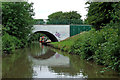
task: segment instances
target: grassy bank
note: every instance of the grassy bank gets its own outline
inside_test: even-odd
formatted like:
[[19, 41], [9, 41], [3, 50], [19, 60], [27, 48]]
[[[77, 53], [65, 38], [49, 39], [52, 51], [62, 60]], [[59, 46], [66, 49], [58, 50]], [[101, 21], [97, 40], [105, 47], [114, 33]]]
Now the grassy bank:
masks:
[[64, 51], [70, 52], [71, 50], [71, 48], [77, 39], [78, 39], [80, 34], [73, 36], [63, 41], [59, 42], [54, 42], [50, 44], [53, 44], [54, 47]]
[[97, 31], [93, 29], [93, 30], [76, 35], [72, 37], [70, 37], [70, 38], [60, 42], [50, 43], [55, 47], [61, 49], [59, 50], [67, 51], [69, 53], [80, 55], [80, 56], [82, 59], [91, 60], [97, 63], [97, 64], [104, 65], [108, 68], [105, 69], [110, 68], [114, 70], [119, 71], [120, 71], [120, 50], [119, 50], [120, 48], [118, 36], [118, 28], [117, 28], [114, 26], [109, 25], [107, 26], [106, 27], [102, 29]]

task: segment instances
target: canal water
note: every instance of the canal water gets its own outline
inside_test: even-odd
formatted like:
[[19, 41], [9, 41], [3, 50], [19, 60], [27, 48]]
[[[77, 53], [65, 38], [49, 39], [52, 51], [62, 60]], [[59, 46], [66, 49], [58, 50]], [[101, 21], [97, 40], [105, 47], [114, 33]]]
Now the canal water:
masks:
[[110, 69], [104, 72], [103, 69], [104, 67], [99, 65], [99, 66], [94, 63], [83, 60], [82, 61], [78, 55], [69, 55], [66, 53], [62, 52], [58, 50], [56, 50], [47, 46], [44, 46], [38, 43], [35, 43], [33, 44], [27, 48], [17, 50], [12, 53], [14, 54], [4, 55], [3, 54], [2, 65], [2, 77], [5, 78], [120, 78], [118, 73], [114, 71], [110, 70]]

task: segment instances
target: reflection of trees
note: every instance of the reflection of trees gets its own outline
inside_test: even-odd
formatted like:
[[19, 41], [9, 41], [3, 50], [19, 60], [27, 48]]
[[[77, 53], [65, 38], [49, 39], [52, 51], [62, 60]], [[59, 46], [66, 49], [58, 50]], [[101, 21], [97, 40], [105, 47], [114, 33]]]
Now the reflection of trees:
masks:
[[59, 74], [60, 76], [61, 73], [65, 75], [73, 76], [78, 75], [76, 74], [80, 72], [76, 70], [71, 66], [69, 67], [61, 66], [57, 66], [55, 67], [50, 67], [51, 70], [54, 70], [54, 72]]
[[107, 78], [105, 77], [109, 78], [114, 76], [113, 73], [115, 72], [111, 71], [111, 70], [102, 74], [100, 72], [104, 66], [100, 66], [93, 63], [94, 62], [90, 62], [83, 60], [81, 60], [79, 56], [75, 55], [71, 55], [70, 58], [71, 64], [74, 68], [75, 69], [81, 71], [82, 71], [83, 74], [88, 76], [88, 78]]
[[84, 60], [81, 60], [79, 56], [75, 55], [69, 55], [70, 61], [70, 66], [68, 67], [61, 66], [57, 67], [50, 67], [50, 69], [56, 73], [61, 74], [61, 73], [67, 75], [71, 76], [75, 76], [79, 74], [80, 73], [84, 74], [82, 75], [84, 76], [88, 76], [88, 78], [106, 78], [107, 76], [107, 78], [115, 76], [111, 74], [113, 74], [113, 72], [112, 71], [106, 72], [103, 74], [100, 73], [100, 71], [103, 67], [102, 66], [98, 66], [98, 65], [91, 63], [93, 62], [88, 62]]
[[49, 48], [46, 46], [44, 46], [38, 43], [35, 43], [30, 46], [30, 50], [29, 50], [31, 55], [36, 56], [38, 56], [44, 54], [48, 51]]
[[[77, 66], [72, 63], [79, 64], [75, 62], [77, 61], [71, 61], [71, 59], [75, 59], [72, 57], [70, 57], [70, 65], [68, 67], [64, 66], [61, 66], [57, 67], [59, 66], [54, 67], [50, 67], [51, 70], [54, 70], [54, 72], [59, 74], [60, 76], [61, 73], [65, 75], [73, 76], [77, 76], [80, 72], [80, 68], [78, 69], [79, 66], [75, 67]], [[84, 74], [83, 76], [85, 76]]]
[[[42, 50], [39, 44], [34, 44], [30, 47], [32, 48], [30, 49], [27, 48], [22, 50], [20, 49], [21, 50], [17, 50], [14, 52], [15, 53], [4, 58], [3, 56], [2, 69], [2, 77], [5, 78], [31, 78], [33, 74], [32, 67], [32, 63], [28, 58], [28, 53], [30, 53], [35, 56], [38, 54], [36, 53], [41, 54], [40, 51], [42, 52]], [[97, 78], [95, 77], [102, 78], [106, 78], [104, 77], [110, 78], [116, 75], [117, 77], [118, 75], [112, 71], [106, 72], [104, 74], [100, 74], [99, 72], [101, 69], [101, 67], [92, 63], [88, 62], [84, 60], [81, 60], [79, 56], [75, 55], [67, 55], [69, 56], [70, 64], [69, 66], [59, 66], [49, 67], [49, 69], [60, 75], [61, 73], [65, 75], [73, 76], [77, 76], [80, 72], [81, 74], [82, 72], [83, 76], [88, 76], [88, 78]], [[43, 56], [39, 56], [36, 58], [40, 58], [44, 59], [49, 58], [49, 57], [54, 55], [54, 52], [49, 49], [47, 49], [49, 48], [44, 46], [45, 52], [46, 53], [41, 55]], [[63, 52], [58, 52], [61, 54], [63, 54]]]
[[47, 59], [54, 55], [56, 53], [49, 49], [48, 49], [46, 53], [38, 56], [33, 56], [34, 58], [39, 59]]
[[24, 50], [19, 50], [15, 51], [15, 53], [10, 56], [3, 58], [2, 67], [2, 77], [5, 78], [31, 78], [32, 76], [33, 71], [32, 73], [32, 68], [31, 64], [33, 64], [29, 61], [28, 57], [27, 52], [24, 48]]
[[30, 52], [31, 56], [32, 56], [37, 59], [47, 59], [54, 55], [55, 53], [55, 52], [51, 50], [46, 46], [44, 46], [40, 44], [36, 43], [37, 44], [33, 44], [31, 47]]
[[[65, 75], [73, 76], [78, 75], [76, 74], [80, 72], [81, 71], [74, 69], [75, 68], [71, 65], [71, 61], [69, 66], [63, 66], [65, 65], [61, 66], [56, 66], [48, 68], [56, 73], [58, 73], [60, 76], [61, 73]], [[61, 50], [51, 49], [54, 51], [59, 53], [60, 54], [61, 54], [65, 56], [69, 56], [70, 55], [66, 55], [66, 53], [59, 51]]]

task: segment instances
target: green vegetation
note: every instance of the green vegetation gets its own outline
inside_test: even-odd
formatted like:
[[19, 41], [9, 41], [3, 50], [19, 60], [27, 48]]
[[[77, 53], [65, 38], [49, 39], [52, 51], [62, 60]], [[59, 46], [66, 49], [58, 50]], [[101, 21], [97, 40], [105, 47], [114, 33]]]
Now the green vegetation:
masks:
[[28, 41], [27, 42], [28, 36], [31, 32], [32, 30], [32, 26], [34, 22], [33, 18], [31, 17], [34, 15], [32, 5], [33, 5], [32, 3], [30, 4], [26, 2], [3, 2], [2, 5], [2, 26], [3, 24], [2, 29], [3, 29], [2, 42], [3, 51], [5, 51], [9, 52], [15, 49], [16, 48], [25, 47], [27, 45]]
[[25, 46], [20, 42], [22, 41], [16, 38], [17, 37], [12, 36], [7, 33], [6, 32], [2, 38], [3, 42], [2, 40], [3, 44], [2, 47], [4, 51], [9, 51], [7, 52], [15, 50], [15, 48], [19, 48]]
[[51, 44], [55, 45], [53, 46], [60, 49], [61, 50], [65, 51], [70, 52], [72, 46], [79, 37], [80, 34], [73, 36], [69, 38], [66, 40], [59, 42], [52, 42]]
[[91, 31], [85, 33], [84, 36], [80, 37], [73, 45], [71, 49], [71, 53], [77, 54], [81, 56], [82, 59], [93, 60], [98, 64], [101, 64], [109, 67], [115, 70], [120, 71], [120, 60], [119, 56], [120, 54], [120, 45], [118, 43], [118, 33], [117, 35], [118, 29], [114, 29], [110, 28], [108, 29], [107, 27], [105, 28], [100, 31], [91, 30]]
[[99, 31], [94, 30], [94, 29], [90, 31], [86, 32], [84, 32], [68, 39], [60, 42], [52, 43], [54, 46], [55, 47], [56, 47], [64, 51], [66, 51], [70, 53], [71, 54], [75, 54], [80, 55], [80, 56], [82, 59], [91, 60], [95, 61], [97, 64], [101, 64], [111, 68], [117, 71], [120, 71], [120, 56], [119, 58], [120, 52], [120, 46], [118, 42], [119, 41], [118, 38], [118, 29], [110, 28], [109, 29], [107, 28], [111, 26], [109, 25], [107, 26], [103, 29], [102, 29]]
[[[110, 23], [110, 21], [113, 21], [115, 23], [116, 22], [120, 22], [119, 20], [120, 20], [120, 9], [119, 11], [120, 6], [120, 2], [110, 2], [112, 3], [106, 2], [94, 2], [92, 3], [87, 3], [85, 4], [89, 4], [91, 5], [87, 8], [89, 9], [87, 16], [88, 16], [86, 22], [88, 22], [88, 24], [93, 25], [96, 30], [97, 28], [97, 30], [101, 28], [108, 23]], [[119, 18], [118, 17], [119, 15]]]
[[35, 23], [35, 25], [45, 24], [45, 21], [42, 19], [34, 19]]
[[47, 24], [83, 24], [83, 21], [81, 19], [81, 15], [77, 13], [77, 11], [64, 12], [60, 11], [58, 12], [56, 12], [49, 15], [48, 18]]
[[[88, 17], [85, 22], [87, 23], [87, 22], [93, 25], [93, 26], [92, 30], [80, 34], [60, 42], [56, 43], [52, 43], [54, 47], [56, 47], [64, 51], [68, 51], [71, 54], [75, 54], [80, 55], [81, 60], [82, 59], [91, 60], [97, 63], [98, 64], [103, 65], [107, 67], [107, 68], [105, 69], [110, 68], [119, 72], [120, 72], [120, 49], [119, 38], [120, 40], [119, 34], [120, 16], [120, 15], [117, 14], [120, 12], [120, 7], [119, 5], [120, 3], [90, 3], [88, 14]], [[101, 10], [105, 10], [108, 9], [108, 5], [109, 6], [112, 5], [112, 9], [110, 6], [109, 12], [108, 14], [105, 12], [101, 13], [101, 15], [99, 15], [101, 11]], [[103, 19], [103, 15], [108, 15], [104, 18]], [[104, 20], [106, 20], [108, 21], [104, 23]], [[93, 12], [96, 11], [96, 12], [94, 15]], [[111, 16], [109, 13], [112, 13]], [[108, 19], [105, 19], [106, 17]], [[95, 5], [98, 4], [100, 5]], [[92, 5], [92, 9], [91, 7]]]
[[2, 34], [2, 28], [0, 23], [0, 53], [2, 49], [2, 36], [1, 38]]

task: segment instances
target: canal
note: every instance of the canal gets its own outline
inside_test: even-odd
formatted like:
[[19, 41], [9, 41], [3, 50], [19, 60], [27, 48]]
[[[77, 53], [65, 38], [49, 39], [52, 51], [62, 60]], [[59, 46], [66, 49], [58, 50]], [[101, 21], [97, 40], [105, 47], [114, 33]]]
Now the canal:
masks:
[[104, 72], [103, 69], [105, 67], [98, 65], [97, 65], [94, 63], [83, 60], [82, 61], [78, 55], [69, 55], [66, 53], [62, 52], [58, 50], [56, 50], [47, 46], [44, 46], [38, 43], [35, 43], [30, 46], [26, 48], [22, 49], [19, 49], [13, 52], [13, 54], [5, 55], [3, 55], [2, 64], [2, 77], [5, 78], [120, 78], [118, 73], [112, 70], [108, 69], [108, 70]]

